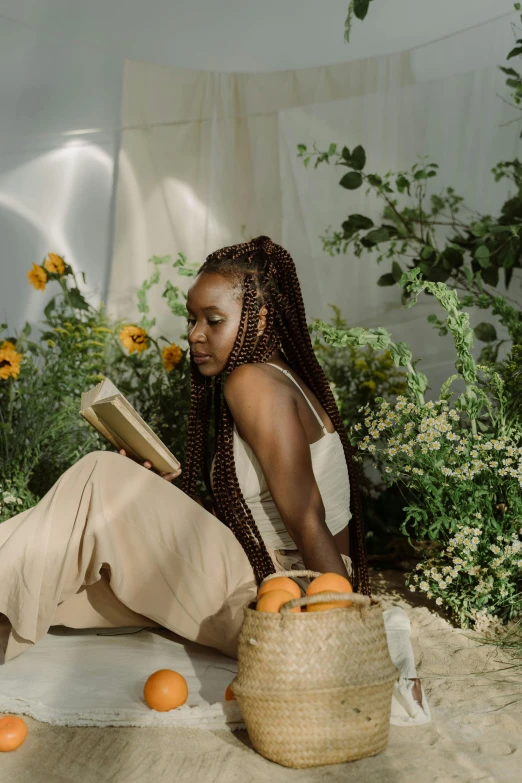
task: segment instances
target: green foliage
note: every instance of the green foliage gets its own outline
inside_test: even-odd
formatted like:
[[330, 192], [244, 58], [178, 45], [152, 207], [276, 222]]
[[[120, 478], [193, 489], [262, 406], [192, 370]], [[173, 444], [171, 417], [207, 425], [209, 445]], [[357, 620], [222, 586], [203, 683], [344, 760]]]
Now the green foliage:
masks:
[[347, 16], [345, 22], [345, 41], [349, 43], [354, 16], [359, 20], [363, 20], [366, 18], [371, 0], [350, 0]]
[[[512, 344], [522, 344], [522, 313], [519, 306], [511, 306], [494, 291], [502, 278], [508, 289], [512, 281], [514, 270], [522, 268], [522, 163], [517, 159], [499, 162], [492, 170], [495, 181], [509, 180], [515, 189], [496, 216], [482, 215], [466, 206], [464, 198], [451, 187], [445, 187], [435, 194], [431, 186], [438, 173], [438, 165], [423, 156], [408, 170], [381, 174], [366, 172], [366, 153], [361, 145], [352, 150], [332, 143], [326, 151], [303, 144], [298, 144], [298, 154], [308, 166], [312, 160], [315, 168], [324, 163], [349, 168], [338, 183], [345, 189], [355, 190], [365, 186], [367, 195], [371, 194], [383, 203], [382, 219], [377, 225], [368, 217], [358, 213], [349, 215], [338, 230], [328, 229], [322, 237], [323, 249], [331, 255], [344, 254], [351, 250], [357, 258], [366, 253], [373, 254], [378, 263], [387, 262], [392, 268], [378, 279], [379, 286], [393, 286], [399, 283], [403, 272], [418, 268], [427, 281], [445, 283], [466, 295], [462, 302], [464, 307], [479, 307], [490, 312], [507, 330]], [[482, 322], [475, 327], [475, 337], [485, 344], [481, 354], [481, 361], [496, 361], [503, 340], [498, 337], [494, 323]], [[522, 77], [513, 67], [501, 67], [515, 107], [522, 111]], [[353, 14], [362, 19], [367, 15], [369, 2], [351, 3], [347, 23], [349, 30]], [[506, 58], [510, 60], [522, 54], [522, 37]], [[408, 292], [402, 290], [403, 301], [408, 298]]]
[[[190, 374], [187, 354], [162, 336], [154, 338], [148, 333], [144, 350], [128, 353], [120, 339], [124, 322], [107, 317], [103, 304], [96, 308], [90, 305], [79, 291], [72, 269], [65, 263], [63, 274], [47, 274], [47, 283], [57, 282], [61, 290], [46, 306], [39, 339], [30, 340], [31, 328], [28, 323], [17, 337], [8, 336], [6, 324], [0, 324], [0, 350], [7, 342], [21, 359], [19, 375], [14, 372], [8, 377], [0, 376], [0, 489], [15, 501], [0, 503], [0, 521], [33, 505], [73, 463], [92, 450], [111, 448], [79, 414], [80, 394], [108, 375], [173, 452], [182, 459], [185, 449], [190, 399]], [[145, 331], [154, 325], [154, 319], [149, 319], [148, 293], [153, 286], [160, 284], [160, 268], [171, 261], [170, 257], [152, 257], [154, 271], [138, 290], [138, 309], [143, 315], [140, 325]], [[186, 317], [185, 294], [167, 280], [163, 293], [174, 315]], [[172, 265], [178, 274], [194, 277], [196, 270], [181, 253]], [[174, 348], [175, 366], [167, 365], [163, 351]]]
[[[378, 351], [352, 344], [338, 346], [324, 341], [316, 331], [314, 342], [314, 350], [323, 369], [328, 378], [346, 429], [361, 419], [360, 409], [364, 406], [373, 403], [376, 397], [391, 399], [405, 392], [406, 386], [404, 373], [394, 362], [389, 350]], [[341, 317], [339, 308], [334, 305], [329, 305], [335, 313], [329, 326], [334, 329], [347, 329], [346, 321]]]
[[[521, 613], [522, 539], [522, 423], [520, 417], [520, 379], [522, 375], [520, 349], [514, 349], [508, 360], [499, 365], [479, 366], [472, 359], [473, 331], [456, 292], [443, 283], [424, 280], [417, 268], [402, 277], [400, 284], [408, 295], [408, 306], [413, 306], [419, 294], [426, 289], [444, 309], [444, 319], [437, 319], [438, 328], [451, 334], [455, 347], [457, 372], [443, 384], [437, 402], [424, 402], [423, 392], [427, 386], [427, 378], [416, 370], [408, 345], [394, 343], [385, 329], [368, 330], [315, 322], [312, 327], [331, 346], [363, 346], [389, 350], [396, 365], [407, 368], [407, 390], [393, 405], [383, 398], [376, 398], [377, 406], [364, 405], [362, 411], [364, 421], [355, 423], [351, 432], [351, 440], [364, 454], [372, 456], [386, 484], [401, 488], [405, 497], [403, 532], [416, 542], [431, 541], [431, 552], [419, 568], [423, 573], [412, 578], [411, 589], [420, 589], [450, 609], [462, 625], [474, 624], [479, 615], [509, 619]], [[457, 379], [464, 384], [465, 391], [451, 401], [451, 387]]]

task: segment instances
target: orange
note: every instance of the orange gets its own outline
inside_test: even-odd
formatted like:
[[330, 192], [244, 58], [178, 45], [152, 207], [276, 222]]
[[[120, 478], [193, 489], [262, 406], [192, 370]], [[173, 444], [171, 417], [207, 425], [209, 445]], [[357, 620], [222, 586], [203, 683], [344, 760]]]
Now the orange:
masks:
[[0, 719], [0, 752], [7, 752], [15, 750], [22, 745], [26, 738], [28, 733], [27, 725], [24, 720], [19, 717], [12, 715], [6, 715]]
[[[316, 578], [311, 582], [306, 591], [307, 596], [330, 592], [350, 593], [354, 591], [349, 580], [341, 575], [327, 572]], [[353, 602], [346, 600], [331, 602], [324, 602], [306, 606], [306, 611], [324, 611], [335, 608], [343, 608], [351, 606]]]
[[236, 698], [233, 692], [230, 684], [229, 684], [226, 689], [225, 694], [225, 700], [227, 701], [231, 700], [235, 700]]
[[[282, 605], [289, 601], [294, 599], [294, 596], [289, 591], [279, 589], [275, 590], [271, 590], [262, 595], [257, 603], [256, 610], [266, 612], [279, 612]], [[300, 607], [296, 607], [291, 610], [292, 613], [300, 613]]]
[[297, 583], [288, 577], [281, 576], [283, 577], [275, 577], [264, 582], [260, 587], [258, 593], [258, 599], [264, 594], [269, 591], [277, 589], [282, 589], [288, 591], [296, 598], [301, 598], [301, 591]]
[[157, 711], [168, 711], [176, 708], [182, 705], [187, 701], [188, 695], [188, 686], [184, 677], [175, 671], [168, 669], [161, 669], [152, 674], [147, 680], [144, 687], [144, 699], [149, 707]]

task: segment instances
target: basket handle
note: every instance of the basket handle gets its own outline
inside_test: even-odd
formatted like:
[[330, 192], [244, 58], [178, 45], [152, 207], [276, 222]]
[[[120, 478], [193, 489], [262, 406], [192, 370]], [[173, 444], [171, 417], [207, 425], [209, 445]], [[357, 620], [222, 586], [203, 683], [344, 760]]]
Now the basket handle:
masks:
[[353, 604], [362, 608], [370, 606], [371, 602], [371, 597], [355, 593], [324, 592], [318, 594], [292, 599], [281, 606], [280, 613], [285, 615], [290, 613], [292, 609], [303, 606], [331, 601], [340, 601], [349, 600]]
[[322, 572], [318, 572], [309, 570], [284, 570], [274, 573], [270, 574], [263, 580], [262, 585], [266, 582], [271, 579], [283, 576], [290, 577], [308, 577], [315, 578], [322, 575]]

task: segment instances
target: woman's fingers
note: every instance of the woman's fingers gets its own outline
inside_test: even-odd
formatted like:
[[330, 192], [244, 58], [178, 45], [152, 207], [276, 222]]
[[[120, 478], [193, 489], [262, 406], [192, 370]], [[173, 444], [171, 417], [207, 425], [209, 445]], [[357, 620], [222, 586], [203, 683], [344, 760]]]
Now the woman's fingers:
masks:
[[[173, 472], [160, 472], [159, 475], [163, 478], [168, 481], [172, 481], [180, 475], [182, 471], [181, 466], [177, 471]], [[146, 469], [151, 470], [153, 466], [149, 460], [143, 461], [143, 465]], [[120, 449], [119, 452], [122, 456], [127, 456], [125, 449]]]

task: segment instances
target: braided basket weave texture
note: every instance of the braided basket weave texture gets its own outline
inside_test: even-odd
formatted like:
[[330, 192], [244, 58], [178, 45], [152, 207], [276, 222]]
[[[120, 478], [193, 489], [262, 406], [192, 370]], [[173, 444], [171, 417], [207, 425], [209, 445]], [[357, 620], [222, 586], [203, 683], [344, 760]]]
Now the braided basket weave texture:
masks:
[[[387, 746], [392, 692], [398, 673], [389, 656], [381, 605], [376, 601], [353, 593], [353, 606], [321, 612], [283, 613], [256, 612], [255, 605], [245, 606], [238, 653], [238, 673], [231, 686], [239, 704], [253, 747], [263, 756], [284, 766], [298, 768], [346, 762], [378, 753]], [[287, 609], [319, 600], [313, 596], [288, 602]], [[278, 576], [297, 576], [296, 572], [279, 572]], [[317, 572], [298, 572], [314, 576]]]

